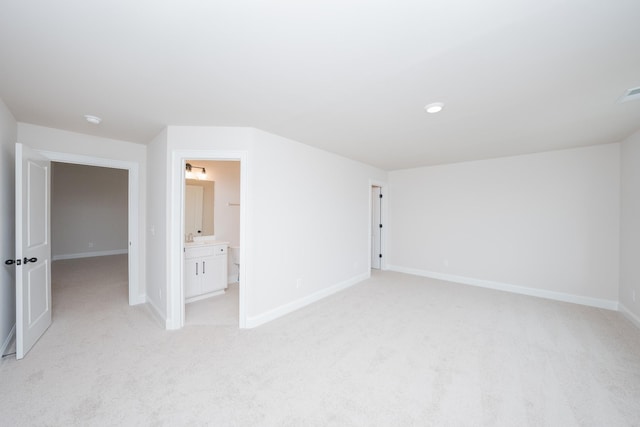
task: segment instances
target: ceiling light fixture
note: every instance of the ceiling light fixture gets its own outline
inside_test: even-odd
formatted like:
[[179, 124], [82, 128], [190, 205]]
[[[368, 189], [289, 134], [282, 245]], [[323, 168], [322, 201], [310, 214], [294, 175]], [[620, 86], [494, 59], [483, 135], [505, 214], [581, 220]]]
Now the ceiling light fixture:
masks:
[[[207, 178], [206, 169], [203, 167], [199, 167], [186, 162], [185, 169], [185, 177], [188, 179], [197, 179], [204, 180]], [[195, 168], [196, 169], [201, 169], [201, 170], [200, 174], [196, 175], [191, 171]]]
[[424, 107], [426, 111], [426, 112], [431, 114], [440, 112], [443, 108], [444, 107], [444, 103], [440, 102], [434, 102], [436, 103], [431, 103], [427, 105]]
[[86, 115], [84, 116], [87, 122], [97, 125], [101, 123], [102, 119], [99, 117], [91, 115]]

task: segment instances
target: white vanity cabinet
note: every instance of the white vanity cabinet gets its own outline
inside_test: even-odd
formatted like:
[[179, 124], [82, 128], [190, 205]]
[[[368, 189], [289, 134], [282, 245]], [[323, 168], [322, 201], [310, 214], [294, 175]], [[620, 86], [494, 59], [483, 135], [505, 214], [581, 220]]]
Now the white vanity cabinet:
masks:
[[227, 262], [228, 242], [212, 242], [210, 243], [187, 244], [185, 247], [185, 257], [184, 268], [185, 276], [184, 284], [185, 302], [191, 302], [223, 293], [227, 286]]

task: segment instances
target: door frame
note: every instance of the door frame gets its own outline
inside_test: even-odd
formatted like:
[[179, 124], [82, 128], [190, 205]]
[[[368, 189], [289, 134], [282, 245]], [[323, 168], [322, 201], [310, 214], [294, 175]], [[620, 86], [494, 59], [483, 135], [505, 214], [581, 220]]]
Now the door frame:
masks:
[[128, 174], [128, 281], [128, 297], [129, 305], [135, 305], [145, 303], [146, 299], [145, 295], [141, 288], [139, 279], [140, 275], [139, 268], [141, 264], [140, 254], [139, 215], [139, 163], [60, 152], [41, 150], [35, 150], [53, 162], [93, 166], [127, 170]]
[[247, 151], [241, 150], [172, 150], [171, 163], [169, 206], [169, 277], [167, 293], [168, 298], [167, 305], [168, 309], [166, 323], [167, 329], [179, 329], [183, 327], [185, 322], [184, 277], [184, 208], [185, 166], [187, 160], [234, 161], [240, 161], [240, 257], [241, 261], [240, 266], [239, 301], [239, 328], [244, 329], [247, 323], [246, 314], [246, 302], [251, 278], [248, 267], [250, 263], [248, 247], [250, 232], [248, 228], [248, 186], [249, 168]]
[[368, 261], [368, 270], [371, 271], [372, 267], [371, 258], [373, 241], [371, 236], [373, 211], [372, 187], [381, 187], [382, 199], [380, 213], [383, 226], [381, 233], [381, 252], [383, 256], [381, 261], [380, 270], [388, 270], [388, 247], [387, 243], [388, 227], [389, 222], [388, 217], [387, 201], [388, 199], [388, 186], [385, 182], [374, 180], [369, 180], [369, 186], [367, 187], [369, 204], [367, 225], [368, 223], [368, 253], [367, 257]]

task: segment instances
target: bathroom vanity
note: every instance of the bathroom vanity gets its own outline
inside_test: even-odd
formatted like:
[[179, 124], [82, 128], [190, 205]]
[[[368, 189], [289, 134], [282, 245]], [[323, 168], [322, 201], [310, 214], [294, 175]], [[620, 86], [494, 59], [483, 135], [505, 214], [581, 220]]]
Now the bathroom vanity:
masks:
[[204, 239], [185, 243], [184, 256], [184, 286], [185, 302], [188, 303], [224, 293], [227, 286], [227, 268], [228, 242]]

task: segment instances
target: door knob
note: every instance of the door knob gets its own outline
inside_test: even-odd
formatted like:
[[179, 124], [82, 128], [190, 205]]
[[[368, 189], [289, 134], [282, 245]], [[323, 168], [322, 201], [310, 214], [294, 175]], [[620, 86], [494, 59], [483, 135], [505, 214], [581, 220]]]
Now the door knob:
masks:
[[23, 261], [23, 262], [25, 265], [29, 263], [30, 262], [32, 263], [37, 262], [37, 258], [35, 257], [29, 258], [25, 257]]

